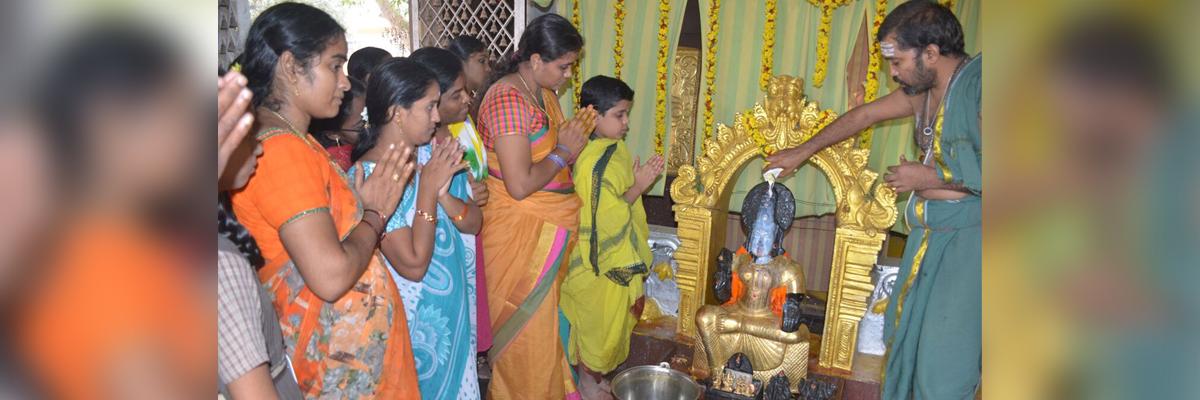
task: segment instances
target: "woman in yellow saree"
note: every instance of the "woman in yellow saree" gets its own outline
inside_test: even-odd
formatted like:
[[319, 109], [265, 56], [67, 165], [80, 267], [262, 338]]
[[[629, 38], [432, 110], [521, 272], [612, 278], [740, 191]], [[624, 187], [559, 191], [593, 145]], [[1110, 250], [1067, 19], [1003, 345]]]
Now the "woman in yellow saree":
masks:
[[518, 48], [500, 74], [501, 78], [489, 89], [480, 108], [480, 122], [487, 150], [489, 203], [485, 206], [482, 237], [490, 315], [495, 337], [489, 356], [493, 370], [489, 390], [489, 398], [561, 399], [578, 397], [559, 334], [558, 288], [566, 268], [562, 268], [574, 245], [580, 202], [575, 194], [568, 163], [580, 153], [596, 117], [591, 109], [578, 112], [573, 120], [565, 122], [552, 88], [560, 86], [570, 77], [571, 66], [576, 60], [583, 41], [575, 28], [562, 16], [548, 14], [533, 20], [526, 29]]

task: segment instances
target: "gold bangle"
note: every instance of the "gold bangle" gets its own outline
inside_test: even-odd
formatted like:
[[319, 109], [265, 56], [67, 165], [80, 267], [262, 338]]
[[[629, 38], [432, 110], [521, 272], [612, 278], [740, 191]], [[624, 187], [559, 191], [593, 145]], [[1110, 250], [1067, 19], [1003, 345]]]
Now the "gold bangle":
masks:
[[415, 209], [415, 214], [423, 219], [428, 222], [435, 222], [437, 219], [436, 215], [432, 215], [419, 209]]

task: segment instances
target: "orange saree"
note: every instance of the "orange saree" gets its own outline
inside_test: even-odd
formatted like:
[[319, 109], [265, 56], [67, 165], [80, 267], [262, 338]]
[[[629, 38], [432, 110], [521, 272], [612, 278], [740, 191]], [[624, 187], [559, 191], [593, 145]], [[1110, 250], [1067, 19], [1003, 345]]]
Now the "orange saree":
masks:
[[489, 385], [489, 399], [551, 399], [578, 398], [560, 335], [559, 286], [566, 272], [565, 265], [575, 244], [580, 201], [574, 192], [569, 169], [563, 169], [541, 190], [521, 200], [514, 199], [506, 190], [494, 144], [497, 137], [507, 135], [526, 135], [530, 140], [532, 161], [537, 162], [546, 157], [557, 144], [557, 129], [564, 121], [555, 96], [549, 91], [542, 91], [546, 114], [531, 104], [512, 86], [498, 82], [489, 90], [480, 109], [480, 120], [488, 156], [489, 175], [486, 181], [490, 194], [489, 203], [484, 207], [482, 242], [489, 304], [494, 340], [489, 356], [493, 367], [492, 379]]
[[324, 302], [307, 288], [298, 270], [286, 252], [279, 237], [280, 228], [290, 222], [313, 213], [330, 213], [340, 237], [345, 238], [360, 221], [363, 211], [344, 174], [312, 136], [276, 129], [259, 133], [263, 149], [256, 172], [244, 189], [233, 194], [232, 201], [238, 219], [256, 239], [267, 263], [259, 272], [259, 278], [275, 297], [273, 302], [280, 319], [286, 345], [300, 388], [306, 397], [414, 399], [420, 397], [403, 304], [394, 282], [377, 252], [353, 289], [335, 303]]

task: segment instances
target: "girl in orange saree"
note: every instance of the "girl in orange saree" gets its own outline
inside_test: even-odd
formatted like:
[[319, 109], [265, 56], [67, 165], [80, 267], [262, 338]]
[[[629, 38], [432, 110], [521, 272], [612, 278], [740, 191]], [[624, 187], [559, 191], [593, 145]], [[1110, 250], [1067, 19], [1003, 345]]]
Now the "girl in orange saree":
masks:
[[298, 384], [307, 398], [420, 398], [402, 300], [377, 250], [386, 216], [393, 213], [413, 167], [406, 154], [389, 150], [370, 179], [355, 178], [353, 190], [349, 179], [314, 138], [305, 131], [312, 119], [335, 116], [349, 81], [342, 71], [347, 52], [343, 29], [327, 14], [311, 6], [285, 2], [265, 10], [255, 21], [248, 34], [243, 70], [253, 91], [262, 149], [256, 172], [243, 189], [231, 195], [235, 213], [258, 242], [267, 264], [259, 271], [259, 278], [271, 293]]
[[487, 150], [489, 203], [485, 206], [482, 238], [490, 315], [495, 339], [489, 355], [493, 368], [488, 397], [495, 399], [523, 398], [534, 399], [578, 398], [561, 339], [557, 289], [567, 269], [562, 267], [574, 246], [580, 202], [575, 194], [568, 163], [580, 153], [597, 116], [592, 109], [582, 110], [570, 121], [565, 121], [552, 88], [560, 86], [570, 77], [571, 66], [576, 60], [583, 40], [570, 22], [554, 13], [534, 19], [525, 30], [516, 53], [509, 60], [510, 65], [501, 72], [501, 78], [489, 89], [480, 108], [480, 122]]

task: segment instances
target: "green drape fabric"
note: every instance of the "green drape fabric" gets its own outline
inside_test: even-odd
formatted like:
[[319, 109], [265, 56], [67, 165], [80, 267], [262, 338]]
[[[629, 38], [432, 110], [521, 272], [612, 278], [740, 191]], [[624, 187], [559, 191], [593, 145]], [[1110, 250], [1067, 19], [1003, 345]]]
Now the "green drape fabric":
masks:
[[[831, 27], [827, 73], [823, 87], [816, 89], [811, 81], [817, 55], [817, 40], [822, 10], [806, 1], [778, 0], [777, 7], [773, 73], [804, 77], [804, 93], [822, 108], [844, 113], [847, 109], [848, 92], [845, 82], [846, 67], [861, 23], [873, 24], [877, 1], [857, 0], [835, 10]], [[720, 9], [714, 101], [714, 123], [731, 125], [736, 113], [747, 109], [764, 96], [757, 81], [760, 75], [766, 0], [721, 0]], [[655, 89], [657, 46], [658, 2], [651, 0], [627, 0], [625, 4], [624, 37], [624, 67], [620, 75], [636, 92], [627, 141], [630, 151], [644, 160], [654, 153], [655, 124], [669, 126], [670, 103], [663, 121], [655, 121]], [[586, 40], [579, 71], [583, 81], [596, 74], [613, 75], [615, 37], [613, 0], [582, 0], [580, 4], [580, 30]], [[903, 155], [912, 160], [916, 156], [911, 136], [912, 118], [876, 125], [868, 167], [882, 173]], [[834, 197], [826, 176], [810, 163], [784, 182], [797, 196], [797, 217], [833, 213]], [[963, 25], [967, 53], [973, 55], [981, 51], [980, 18], [981, 0], [956, 0], [953, 8]], [[746, 165], [734, 187], [729, 209], [738, 210], [746, 193], [760, 180], [761, 158]], [[671, 7], [668, 37], [672, 40], [668, 60], [673, 59], [687, 0], [670, 0]], [[707, 45], [709, 0], [698, 0], [703, 47]], [[698, 140], [704, 131], [703, 93], [706, 89], [701, 70], [701, 97], [696, 119]], [[896, 89], [885, 65], [880, 73], [881, 83], [877, 97]], [[566, 87], [559, 91], [565, 110], [574, 110], [573, 87]], [[559, 5], [558, 12], [570, 18], [574, 0], [568, 0]], [[662, 194], [663, 185], [661, 180], [649, 194]], [[888, 0], [888, 10], [894, 8], [902, 0]], [[898, 205], [902, 207], [908, 196], [902, 196]], [[664, 140], [667, 150], [671, 144], [668, 137]]]

